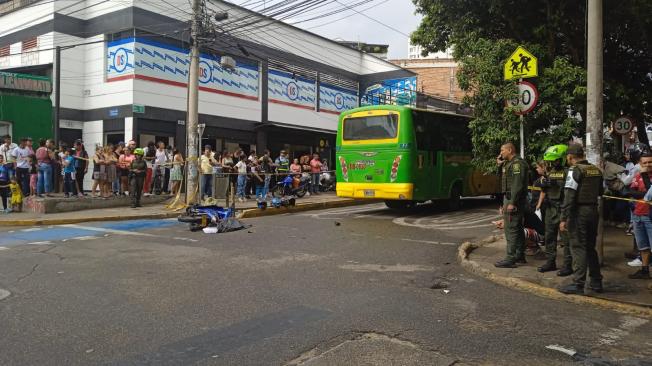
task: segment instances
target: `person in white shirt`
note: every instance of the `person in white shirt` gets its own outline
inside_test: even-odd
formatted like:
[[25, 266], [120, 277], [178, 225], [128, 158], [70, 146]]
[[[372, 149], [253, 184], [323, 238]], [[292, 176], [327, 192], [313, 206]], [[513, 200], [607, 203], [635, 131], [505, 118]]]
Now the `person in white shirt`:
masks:
[[247, 179], [247, 164], [245, 160], [239, 160], [235, 167], [238, 173], [237, 182], [237, 194], [238, 198], [241, 202], [245, 202], [245, 188]]
[[16, 165], [16, 177], [24, 196], [29, 196], [30, 190], [30, 158], [31, 152], [27, 145], [27, 138], [21, 138], [19, 146], [12, 150], [11, 155], [15, 159]]
[[10, 177], [15, 175], [15, 159], [12, 154], [14, 149], [19, 146], [13, 143], [10, 135], [6, 135], [3, 140], [4, 140], [2, 145], [0, 145], [0, 155], [2, 155], [4, 159], [4, 163], [5, 167], [9, 170]]
[[167, 165], [170, 161], [170, 158], [165, 148], [165, 143], [161, 142], [158, 142], [158, 147], [155, 154], [153, 172], [154, 176], [154, 180], [155, 184], [160, 185], [154, 190], [164, 190], [165, 187], [167, 187], [166, 176], [169, 177], [169, 173], [166, 175], [165, 173]]

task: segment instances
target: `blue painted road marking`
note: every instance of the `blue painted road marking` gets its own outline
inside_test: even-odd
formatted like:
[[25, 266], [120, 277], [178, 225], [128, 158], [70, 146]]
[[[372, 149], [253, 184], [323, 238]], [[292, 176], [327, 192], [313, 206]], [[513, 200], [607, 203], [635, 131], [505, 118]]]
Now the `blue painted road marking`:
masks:
[[[78, 238], [81, 237], [100, 237], [106, 234], [97, 228], [120, 231], [137, 232], [180, 225], [177, 221], [173, 220], [138, 220], [123, 222], [114, 222], [98, 223], [86, 226], [90, 229], [85, 229], [83, 225], [74, 225], [74, 227], [69, 227], [55, 226], [51, 228], [46, 227], [29, 229], [20, 229], [0, 235], [0, 246], [7, 247], [32, 243], [51, 242]], [[109, 235], [121, 235], [118, 233], [110, 232]]]

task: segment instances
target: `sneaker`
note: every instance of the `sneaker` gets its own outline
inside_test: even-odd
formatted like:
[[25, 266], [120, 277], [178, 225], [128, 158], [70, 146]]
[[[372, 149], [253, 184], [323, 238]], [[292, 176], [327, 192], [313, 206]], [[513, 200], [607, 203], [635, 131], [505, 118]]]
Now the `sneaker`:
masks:
[[628, 262], [628, 266], [635, 267], [641, 267], [643, 264], [641, 260], [640, 256], [633, 260]]
[[79, 192], [78, 197], [83, 198], [84, 196], [81, 192], [80, 194]]
[[649, 271], [644, 272], [643, 270], [638, 270], [638, 271], [632, 274], [628, 275], [628, 278], [631, 279], [650, 279], [650, 276]]
[[624, 229], [628, 228], [628, 224], [622, 223], [618, 223], [620, 224], [616, 224], [615, 227], [619, 229]]
[[151, 196], [151, 193], [144, 193], [143, 196], [146, 197]]

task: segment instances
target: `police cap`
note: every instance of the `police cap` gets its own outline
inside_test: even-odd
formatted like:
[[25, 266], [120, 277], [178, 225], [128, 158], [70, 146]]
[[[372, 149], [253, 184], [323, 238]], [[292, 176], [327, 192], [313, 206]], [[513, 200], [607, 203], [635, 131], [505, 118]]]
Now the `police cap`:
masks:
[[584, 156], [584, 150], [581, 144], [570, 144], [567, 150], [567, 154], [577, 156]]

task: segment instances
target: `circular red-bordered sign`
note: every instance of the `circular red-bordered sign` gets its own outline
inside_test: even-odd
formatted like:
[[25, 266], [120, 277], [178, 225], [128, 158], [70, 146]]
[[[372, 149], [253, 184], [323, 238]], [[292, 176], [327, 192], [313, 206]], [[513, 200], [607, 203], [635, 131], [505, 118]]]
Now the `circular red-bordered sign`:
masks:
[[518, 115], [523, 115], [528, 113], [532, 111], [536, 106], [538, 102], [539, 96], [538, 90], [536, 88], [532, 83], [525, 81], [521, 81], [517, 83], [518, 91], [518, 96], [513, 99], [505, 101], [506, 106], [511, 107], [516, 107], [518, 110], [514, 113]]
[[620, 135], [624, 135], [630, 133], [633, 129], [635, 125], [634, 126], [634, 121], [630, 118], [626, 116], [622, 116], [613, 122], [613, 128], [614, 132]]

